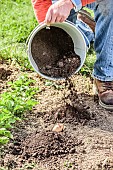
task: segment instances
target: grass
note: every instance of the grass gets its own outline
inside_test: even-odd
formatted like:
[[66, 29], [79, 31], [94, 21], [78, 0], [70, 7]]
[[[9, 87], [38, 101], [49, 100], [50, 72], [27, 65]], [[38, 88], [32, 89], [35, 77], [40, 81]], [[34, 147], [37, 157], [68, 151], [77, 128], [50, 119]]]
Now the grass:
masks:
[[80, 71], [82, 75], [89, 76], [90, 75], [91, 77], [92, 73], [94, 64], [96, 59], [96, 55], [94, 50], [92, 46], [91, 47], [89, 51], [88, 51], [84, 65], [81, 69]]
[[5, 92], [1, 94], [0, 101], [0, 145], [5, 144], [7, 143], [12, 136], [10, 130], [13, 126], [11, 125], [14, 124], [16, 120], [20, 120], [19, 118], [23, 117], [24, 113], [29, 110], [32, 110], [32, 107], [38, 103], [34, 98], [34, 96], [38, 91], [39, 89], [33, 86], [35, 83], [35, 81], [27, 76], [28, 75], [22, 75], [20, 78], [13, 82], [9, 82], [10, 88]]
[[[29, 63], [26, 50], [26, 43], [25, 43], [30, 33], [35, 27], [38, 24], [34, 16], [34, 14], [31, 3], [29, 0], [21, 1], [23, 0], [13, 0], [7, 1], [1, 0], [0, 2], [1, 6], [0, 13], [0, 29], [1, 27], [0, 36], [1, 37], [0, 44], [0, 59], [3, 59], [12, 62], [16, 65], [19, 65], [21, 70], [32, 70], [32, 69]], [[38, 89], [36, 88], [31, 87], [31, 83], [34, 83], [32, 79], [31, 81], [27, 76], [23, 75], [20, 79], [15, 82], [10, 83], [10, 89], [8, 89], [5, 93], [1, 94], [0, 99], [0, 145], [2, 144], [6, 144], [12, 136], [12, 135], [10, 131], [12, 127], [13, 129], [13, 124], [22, 116], [23, 116], [26, 111], [31, 110], [33, 106], [37, 103], [33, 98], [34, 95]]]
[[1, 30], [0, 37], [2, 38], [1, 40], [0, 47], [4, 47], [8, 45], [10, 45], [16, 43], [16, 42], [21, 43], [25, 42], [27, 38], [30, 33], [34, 28], [37, 24], [36, 20], [35, 19], [31, 4], [32, 3], [28, 0], [23, 1], [21, 0], [13, 0], [7, 1], [1, 0], [1, 14], [0, 18], [1, 28], [0, 26]]
[[0, 13], [0, 29], [1, 27], [0, 36], [1, 37], [0, 44], [0, 58], [3, 58], [8, 60], [12, 60], [20, 65], [22, 69], [31, 69], [31, 67], [28, 61], [27, 56], [26, 49], [26, 45], [25, 43], [30, 33], [35, 27], [38, 24], [35, 18], [31, 3], [31, 1], [27, 0], [24, 1], [20, 0], [12, 0], [8, 1], [1, 0], [0, 2], [1, 6]]
[[85, 10], [90, 13], [90, 14], [94, 19], [94, 12], [88, 8], [84, 7], [84, 11]]
[[[29, 70], [33, 71], [33, 69], [30, 64], [28, 60], [27, 54], [27, 50], [26, 41], [28, 37], [31, 32], [38, 24], [35, 18], [34, 14], [30, 0], [0, 0], [0, 55], [0, 59], [6, 60], [10, 62], [11, 63], [12, 62], [16, 65], [18, 65], [23, 72]], [[0, 147], [7, 143], [13, 137], [11, 133], [11, 129], [15, 126], [16, 121], [20, 121], [26, 112], [33, 109], [32, 108], [33, 106], [38, 103], [34, 98], [35, 94], [37, 93], [39, 89], [32, 86], [35, 82], [34, 80], [30, 79], [29, 79], [27, 75], [23, 74], [20, 78], [13, 82], [9, 82], [8, 84], [10, 84], [10, 88], [5, 92], [1, 94], [0, 99]], [[92, 47], [88, 52], [87, 57], [85, 63], [81, 70], [82, 75], [88, 76], [92, 72], [93, 66], [95, 59], [95, 53]], [[51, 86], [55, 88], [55, 89], [59, 89], [63, 88], [62, 86], [58, 86], [55, 82], [52, 82], [47, 80], [46, 79], [45, 86]], [[37, 170], [39, 169], [36, 165], [31, 163], [32, 164], [26, 164], [22, 170], [29, 169], [34, 169], [35, 165]], [[71, 169], [72, 165], [72, 163], [68, 161], [64, 163], [64, 168], [69, 169]], [[10, 168], [5, 168], [0, 167], [0, 170], [7, 170]], [[1, 154], [0, 152], [0, 156], [1, 158]]]
[[[0, 36], [1, 37], [0, 44], [0, 57], [1, 59], [10, 60], [19, 65], [23, 71], [26, 70], [33, 70], [28, 60], [27, 54], [26, 50], [27, 50], [26, 44], [25, 43], [30, 33], [38, 24], [35, 18], [31, 3], [31, 1], [27, 0], [24, 1], [20, 0], [12, 0], [8, 1], [1, 0], [0, 19], [0, 29], [1, 27]], [[94, 61], [95, 61], [95, 53], [90, 51], [87, 56], [86, 61], [84, 66], [81, 70], [82, 74], [89, 74], [92, 70]], [[90, 12], [92, 16], [93, 15], [92, 11], [88, 10], [88, 12]]]
[[[24, 0], [26, 1], [20, 0], [10, 0], [3, 1], [5, 0], [0, 0], [1, 7], [0, 10], [0, 29], [1, 27], [0, 34], [1, 39], [0, 42], [0, 59], [6, 60], [14, 63], [14, 64], [19, 66], [22, 71], [29, 70], [33, 70], [28, 60], [27, 53], [26, 41], [28, 37], [31, 32], [38, 24], [35, 18], [31, 3], [29, 0]], [[1, 95], [0, 100], [1, 98], [0, 105], [0, 144], [4, 144], [8, 142], [9, 138], [13, 138], [10, 132], [10, 129], [15, 122], [22, 114], [28, 110], [32, 109], [32, 105], [33, 107], [36, 103], [32, 98], [34, 94], [32, 91], [36, 92], [36, 89], [31, 88], [29, 82], [30, 84], [33, 80], [29, 80], [25, 75], [24, 77], [25, 81], [24, 81], [21, 76], [20, 79], [15, 82], [11, 83], [11, 85], [10, 90], [7, 91]], [[87, 55], [87, 57], [84, 65], [81, 70], [81, 73], [86, 76], [90, 74], [90, 76], [92, 71], [95, 58], [95, 54], [93, 48], [91, 48]], [[46, 86], [53, 86], [58, 89], [62, 87], [57, 87], [55, 83], [53, 83], [46, 81]]]

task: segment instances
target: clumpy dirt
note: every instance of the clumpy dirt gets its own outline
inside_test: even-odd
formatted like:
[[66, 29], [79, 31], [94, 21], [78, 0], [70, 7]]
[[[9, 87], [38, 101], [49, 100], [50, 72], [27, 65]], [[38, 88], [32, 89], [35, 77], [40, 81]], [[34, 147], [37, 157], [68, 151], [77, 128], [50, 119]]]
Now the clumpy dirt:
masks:
[[75, 72], [80, 65], [81, 61], [79, 56], [74, 52], [74, 44], [71, 37], [63, 30], [59, 28], [55, 27], [50, 27], [50, 29], [47, 29], [45, 28], [39, 31], [35, 36], [32, 41], [31, 50], [32, 56], [40, 72], [45, 75], [54, 78], [65, 78], [70, 76], [75, 73]]
[[3, 63], [3, 61], [0, 61], [0, 93], [4, 93], [2, 92], [5, 91], [8, 89], [8, 85], [7, 82], [12, 81], [20, 75], [20, 71], [19, 68], [14, 68], [14, 66], [7, 63]]
[[8, 69], [7, 70], [2, 67], [0, 69], [0, 80], [7, 80], [8, 76], [10, 76], [12, 73], [12, 71]]
[[47, 131], [40, 133], [36, 132], [36, 133], [29, 136], [28, 137], [24, 142], [23, 145], [24, 149], [23, 154], [23, 158], [27, 159], [36, 158], [40, 160], [41, 159], [45, 159], [52, 156], [65, 156], [67, 154], [71, 153], [75, 153], [76, 151], [76, 146], [80, 145], [79, 144], [78, 140], [74, 137], [71, 137], [71, 135], [64, 133], [66, 132], [59, 133], [48, 131]]
[[[16, 123], [15, 127], [12, 130], [13, 138], [7, 146], [1, 148], [0, 158], [0, 167], [5, 169], [12, 170], [26, 170], [30, 169], [37, 170], [100, 170], [113, 170], [113, 112], [105, 110], [98, 105], [98, 100], [94, 100], [92, 89], [92, 79], [89, 77], [84, 77], [80, 75], [76, 75], [65, 81], [61, 81], [55, 82], [47, 81], [39, 76], [35, 73], [29, 73], [29, 76], [33, 78], [36, 82], [35, 86], [41, 88], [37, 94], [37, 99], [40, 103], [34, 107], [33, 110], [26, 114], [24, 119], [21, 121]], [[19, 76], [20, 72], [19, 70], [5, 64], [2, 64], [2, 67], [6, 70], [8, 69], [12, 71], [12, 74], [8, 76], [6, 80], [2, 80], [2, 87], [3, 91], [7, 88], [6, 82], [12, 80], [16, 80], [17, 76]], [[56, 123], [63, 123], [65, 129], [61, 132], [53, 132], [52, 129]]]

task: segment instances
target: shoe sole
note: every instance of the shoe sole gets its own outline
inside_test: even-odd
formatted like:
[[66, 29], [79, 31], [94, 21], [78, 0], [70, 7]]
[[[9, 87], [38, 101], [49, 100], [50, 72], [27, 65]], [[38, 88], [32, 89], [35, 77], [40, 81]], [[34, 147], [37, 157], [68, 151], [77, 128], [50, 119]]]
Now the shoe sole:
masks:
[[113, 105], [108, 105], [104, 104], [99, 98], [99, 105], [107, 110], [112, 111], [113, 111]]
[[[99, 100], [99, 105], [107, 110], [112, 111], [113, 111], [113, 105], [107, 105], [100, 100], [99, 96], [98, 95]], [[93, 86], [93, 92], [96, 97], [98, 94], [98, 91], [94, 83]]]

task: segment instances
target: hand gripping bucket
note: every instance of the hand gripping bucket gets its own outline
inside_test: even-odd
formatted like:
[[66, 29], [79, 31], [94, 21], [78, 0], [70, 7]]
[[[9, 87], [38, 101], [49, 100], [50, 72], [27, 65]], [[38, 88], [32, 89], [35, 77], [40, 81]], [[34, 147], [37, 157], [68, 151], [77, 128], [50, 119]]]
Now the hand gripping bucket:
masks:
[[[51, 27], [56, 27], [61, 29], [65, 31], [71, 38], [73, 42], [74, 46], [74, 50], [76, 54], [80, 56], [81, 63], [80, 64], [80, 65], [73, 74], [75, 74], [80, 70], [83, 65], [85, 61], [87, 49], [86, 43], [84, 38], [82, 34], [76, 27], [74, 24], [68, 21], [61, 23], [59, 23], [51, 24], [50, 28], [48, 28], [46, 24], [44, 23], [38, 26], [33, 30], [28, 38], [28, 57], [31, 64], [34, 69], [38, 74], [47, 79], [52, 80], [59, 80], [64, 79], [66, 78], [59, 77], [55, 78], [57, 77], [52, 77], [42, 73], [34, 60], [32, 52], [32, 44], [33, 40], [38, 32], [44, 29], [44, 28], [50, 29], [51, 31]], [[40, 54], [44, 52], [42, 50]], [[39, 50], [41, 49], [36, 49]], [[38, 44], [38, 41], [37, 42]], [[49, 48], [49, 45], [48, 46]]]

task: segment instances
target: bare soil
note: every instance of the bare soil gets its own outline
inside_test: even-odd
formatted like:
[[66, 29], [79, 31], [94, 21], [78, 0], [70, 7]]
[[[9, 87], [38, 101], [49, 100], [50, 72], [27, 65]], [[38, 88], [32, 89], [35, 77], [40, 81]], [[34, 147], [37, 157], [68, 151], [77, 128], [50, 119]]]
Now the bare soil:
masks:
[[[16, 123], [15, 127], [12, 131], [14, 139], [10, 141], [8, 145], [1, 149], [0, 167], [3, 167], [7, 170], [25, 170], [29, 169], [40, 170], [113, 170], [113, 112], [105, 110], [98, 105], [98, 99], [93, 97], [92, 86], [92, 79], [89, 77], [84, 77], [80, 75], [76, 75], [72, 77], [69, 81], [59, 81], [48, 84], [46, 80], [40, 77], [35, 73], [29, 72], [29, 76], [36, 80], [35, 86], [39, 86], [40, 90], [37, 96], [39, 103], [38, 105], [34, 107], [32, 111], [26, 114], [24, 119], [21, 121]], [[16, 80], [21, 73], [21, 71], [17, 68], [12, 65], [1, 63], [0, 68], [2, 68], [1, 73], [0, 82], [1, 92], [5, 91], [8, 87], [7, 82], [11, 80]], [[52, 132], [53, 127], [57, 123], [63, 123], [65, 128], [62, 132]], [[4, 71], [6, 76], [3, 79]]]

